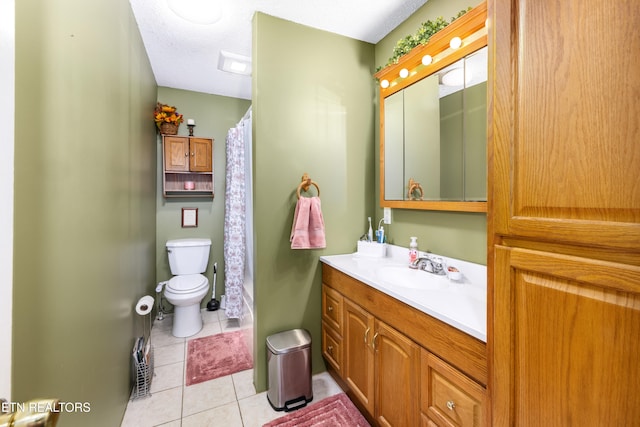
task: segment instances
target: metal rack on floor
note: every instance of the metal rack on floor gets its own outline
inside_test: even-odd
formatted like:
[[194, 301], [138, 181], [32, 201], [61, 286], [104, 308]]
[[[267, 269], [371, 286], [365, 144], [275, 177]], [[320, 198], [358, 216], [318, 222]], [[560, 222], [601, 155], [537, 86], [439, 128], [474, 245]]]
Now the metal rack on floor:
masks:
[[142, 317], [143, 325], [143, 335], [137, 338], [134, 345], [132, 353], [133, 365], [133, 376], [134, 386], [131, 398], [133, 400], [151, 395], [150, 390], [154, 372], [154, 350], [151, 341], [150, 332], [151, 334], [151, 310], [153, 306], [153, 298], [149, 296], [144, 296], [138, 303], [136, 307], [136, 312]]

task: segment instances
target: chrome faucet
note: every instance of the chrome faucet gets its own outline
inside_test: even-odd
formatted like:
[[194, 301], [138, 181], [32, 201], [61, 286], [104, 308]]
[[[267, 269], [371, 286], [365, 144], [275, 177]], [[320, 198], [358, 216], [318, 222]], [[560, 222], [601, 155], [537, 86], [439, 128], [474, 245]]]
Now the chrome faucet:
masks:
[[439, 275], [446, 275], [444, 261], [439, 257], [423, 256], [425, 257], [419, 257], [414, 261], [410, 265], [411, 268], [418, 269], [431, 273]]

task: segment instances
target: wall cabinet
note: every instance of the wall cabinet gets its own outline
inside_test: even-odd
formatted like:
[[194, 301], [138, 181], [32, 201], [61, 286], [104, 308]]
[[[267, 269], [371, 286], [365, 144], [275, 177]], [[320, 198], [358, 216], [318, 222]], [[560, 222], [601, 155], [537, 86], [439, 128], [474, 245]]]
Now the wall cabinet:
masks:
[[[489, 237], [488, 281], [491, 311], [488, 326], [492, 394], [491, 417], [493, 426], [637, 425], [640, 418], [640, 240], [640, 156], [637, 143], [640, 137], [640, 80], [623, 78], [639, 72], [640, 38], [628, 38], [629, 30], [637, 26], [640, 16], [636, 3], [614, 7], [595, 0], [540, 1], [534, 3], [521, 0], [496, 0], [491, 2], [490, 61], [495, 67], [489, 93], [490, 104], [489, 181], [492, 185]], [[583, 65], [593, 58], [608, 58], [585, 72]], [[623, 79], [625, 84], [612, 85], [612, 81]], [[537, 53], [546, 52], [542, 62]]]
[[[207, 138], [163, 135], [163, 193], [165, 197], [213, 197], [214, 193], [213, 178], [213, 139]], [[188, 182], [193, 182], [193, 188], [189, 188]]]
[[[420, 424], [435, 426], [485, 426], [485, 389], [473, 379], [431, 353], [422, 342], [432, 340], [432, 347], [442, 355], [453, 357], [462, 362], [463, 368], [483, 378], [487, 372], [474, 368], [487, 363], [483, 346], [475, 347], [476, 340], [469, 336], [463, 337], [453, 328], [447, 329], [436, 323], [431, 323], [434, 319], [330, 267], [323, 265], [322, 310], [322, 353], [332, 374], [336, 377], [352, 399], [375, 426], [411, 426]], [[442, 399], [453, 400], [457, 404], [447, 416], [438, 417]], [[447, 389], [442, 387], [443, 381], [437, 381], [438, 387], [432, 387], [436, 382], [428, 378], [446, 378]], [[440, 344], [441, 338], [450, 343], [445, 349]], [[429, 330], [434, 336], [419, 332]], [[430, 356], [436, 362], [426, 363]], [[435, 402], [424, 406], [420, 402]], [[462, 341], [455, 342], [457, 335]], [[449, 419], [456, 422], [446, 424]], [[436, 366], [438, 375], [432, 366]]]

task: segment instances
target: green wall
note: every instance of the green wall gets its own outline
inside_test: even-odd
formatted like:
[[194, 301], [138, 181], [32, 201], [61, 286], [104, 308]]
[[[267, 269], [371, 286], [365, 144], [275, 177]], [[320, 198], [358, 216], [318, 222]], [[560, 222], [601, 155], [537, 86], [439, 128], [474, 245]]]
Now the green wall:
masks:
[[[419, 249], [486, 265], [486, 214], [395, 209], [392, 212], [392, 224], [385, 227], [389, 242], [401, 246], [408, 247], [410, 236], [418, 236]], [[375, 45], [375, 67], [384, 66], [393, 53], [393, 49], [399, 39], [415, 34], [421, 23], [441, 16], [449, 20], [461, 10], [478, 5], [479, 0], [430, 0], [388, 35]], [[379, 163], [379, 91], [376, 89], [375, 102], [375, 162]], [[379, 207], [379, 168], [376, 168], [375, 185], [375, 204]], [[383, 214], [382, 209], [377, 207], [375, 221], [379, 221]]]
[[[258, 390], [266, 390], [266, 337], [274, 333], [295, 328], [307, 328], [312, 334], [313, 372], [324, 370], [320, 349], [321, 271], [319, 256], [354, 251], [357, 240], [365, 230], [366, 217], [374, 214], [374, 83], [373, 79], [374, 47], [370, 44], [302, 26], [257, 12], [253, 20], [253, 108], [254, 154], [255, 312], [254, 347], [257, 354], [255, 362], [255, 385]], [[323, 250], [291, 250], [289, 240], [296, 200], [297, 187], [305, 171], [320, 186], [326, 232], [327, 248]]]
[[[156, 146], [158, 171], [157, 175], [156, 234], [156, 276], [159, 281], [168, 280], [171, 276], [165, 245], [168, 239], [198, 237], [211, 238], [212, 246], [206, 274], [211, 284], [213, 275], [213, 263], [218, 262], [216, 293], [218, 297], [224, 293], [224, 275], [223, 242], [225, 175], [226, 160], [225, 145], [227, 131], [238, 123], [251, 105], [251, 101], [247, 100], [163, 87], [158, 87], [158, 102], [176, 106], [179, 113], [183, 114], [185, 121], [179, 128], [178, 134], [187, 136], [186, 119], [195, 119], [194, 135], [214, 139], [214, 198], [164, 198], [162, 192], [162, 141], [159, 134]], [[198, 228], [181, 228], [181, 211], [183, 207], [198, 207]], [[201, 304], [204, 308], [211, 297], [208, 295]], [[165, 307], [170, 308], [170, 304], [166, 302]]]
[[89, 413], [62, 413], [60, 426], [119, 426], [131, 391], [130, 354], [135, 337], [142, 332], [141, 320], [134, 310], [136, 301], [155, 287], [155, 199], [156, 193], [155, 130], [149, 119], [156, 101], [156, 84], [128, 0], [22, 0], [16, 2], [16, 69], [14, 275], [12, 401], [19, 402], [38, 397], [55, 397], [67, 402], [89, 402]]

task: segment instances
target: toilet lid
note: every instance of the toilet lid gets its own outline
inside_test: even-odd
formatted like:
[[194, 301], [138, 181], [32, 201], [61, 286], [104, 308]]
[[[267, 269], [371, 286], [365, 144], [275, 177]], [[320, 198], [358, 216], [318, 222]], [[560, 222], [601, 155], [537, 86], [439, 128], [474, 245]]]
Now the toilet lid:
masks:
[[208, 281], [206, 277], [200, 274], [192, 274], [190, 275], [183, 275], [175, 276], [169, 280], [167, 286], [172, 292], [177, 293], [184, 293], [196, 291], [200, 290], [204, 287], [208, 286]]

